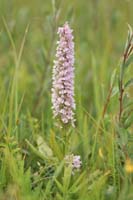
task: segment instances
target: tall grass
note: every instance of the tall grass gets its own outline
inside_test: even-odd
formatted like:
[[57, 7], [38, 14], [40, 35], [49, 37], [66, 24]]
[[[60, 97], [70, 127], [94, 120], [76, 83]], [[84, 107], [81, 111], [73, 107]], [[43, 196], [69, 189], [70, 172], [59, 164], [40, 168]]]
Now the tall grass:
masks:
[[[121, 88], [119, 88], [120, 74], [121, 70], [120, 66], [126, 40], [128, 27], [127, 23], [133, 25], [132, 21], [133, 17], [132, 10], [133, 2], [127, 0], [109, 1], [101, 0], [63, 1], [59, 0], [45, 1], [40, 0], [36, 1], [8, 1], [0, 0], [1, 19], [0, 24], [0, 119], [0, 200], [29, 200], [33, 199], [46, 200], [72, 200], [76, 199], [81, 200], [131, 200], [133, 197], [133, 178], [132, 174], [133, 170], [133, 139], [132, 135], [133, 131], [133, 123], [132, 66], [131, 59], [128, 67], [125, 68], [123, 77], [124, 93], [122, 99], [122, 112], [120, 115], [120, 104]], [[56, 33], [58, 26], [62, 25], [65, 21], [69, 21], [74, 30], [75, 44], [75, 95], [77, 108], [76, 109], [76, 127], [66, 130], [60, 129], [54, 125], [51, 108], [51, 75], [56, 45], [56, 41], [57, 37]], [[82, 164], [81, 169], [73, 174], [71, 167], [66, 165], [64, 159], [65, 155], [73, 154], [81, 156]], [[63, 137], [67, 133], [67, 140]]]

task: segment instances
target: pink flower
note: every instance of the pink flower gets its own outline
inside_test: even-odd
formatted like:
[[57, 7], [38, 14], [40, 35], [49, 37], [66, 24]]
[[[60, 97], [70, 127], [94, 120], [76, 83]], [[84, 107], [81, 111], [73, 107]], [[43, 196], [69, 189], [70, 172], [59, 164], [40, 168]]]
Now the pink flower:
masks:
[[75, 106], [74, 95], [74, 66], [73, 68], [74, 62], [74, 45], [72, 31], [69, 26], [67, 22], [66, 22], [62, 28], [61, 26], [58, 30], [59, 40], [57, 43], [58, 44], [56, 54], [56, 58], [54, 62], [53, 70], [52, 83], [52, 101], [53, 107], [52, 105], [53, 113], [54, 117], [56, 117], [60, 119], [64, 124], [71, 123], [74, 127], [74, 120], [75, 122], [74, 115]]
[[82, 163], [81, 159], [79, 155], [75, 155], [71, 154], [72, 155], [66, 155], [64, 159], [65, 159], [65, 162], [67, 166], [72, 166], [72, 173], [76, 172], [74, 171], [76, 170], [80, 170]]
[[78, 155], [74, 156], [73, 157], [73, 161], [72, 165], [73, 163], [73, 168], [76, 169], [80, 169], [82, 163], [80, 159], [80, 156]]

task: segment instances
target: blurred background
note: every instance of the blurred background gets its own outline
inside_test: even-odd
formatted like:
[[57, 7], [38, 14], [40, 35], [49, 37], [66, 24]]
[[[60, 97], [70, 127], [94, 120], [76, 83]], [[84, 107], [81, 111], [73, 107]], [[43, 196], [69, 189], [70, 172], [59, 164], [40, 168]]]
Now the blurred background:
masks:
[[[125, 88], [123, 104], [125, 109], [121, 121], [118, 120], [119, 106], [119, 93], [118, 86], [119, 64], [123, 54], [128, 31], [128, 23], [133, 27], [133, 0], [0, 0], [0, 142], [0, 199], [4, 200], [8, 199], [12, 200], [16, 199], [33, 200], [39, 199], [38, 191], [34, 193], [34, 189], [40, 190], [41, 194], [40, 199], [63, 199], [58, 198], [59, 194], [67, 195], [66, 188], [69, 189], [68, 179], [62, 174], [64, 170], [62, 160], [66, 152], [81, 156], [82, 163], [81, 176], [72, 177], [72, 186], [75, 191], [81, 190], [79, 196], [72, 196], [72, 199], [88, 199], [88, 194], [90, 199], [110, 199], [128, 200], [132, 199], [133, 183], [130, 174], [133, 170], [133, 166], [132, 162], [133, 156], [132, 134], [133, 126], [133, 111], [133, 87]], [[51, 100], [51, 85], [53, 61], [55, 57], [57, 34], [58, 27], [63, 25], [67, 20], [73, 30], [75, 46], [75, 88], [76, 110], [76, 128], [69, 131], [64, 128], [64, 132], [55, 125], [52, 117]], [[133, 70], [133, 63], [125, 70], [124, 79], [124, 84], [132, 78]], [[56, 191], [57, 187], [54, 181], [59, 174], [59, 184], [65, 188], [64, 193]], [[111, 80], [116, 69], [116, 76], [114, 79], [114, 86], [111, 87]], [[110, 88], [114, 88], [109, 102], [107, 102]], [[53, 154], [51, 158], [51, 148]], [[63, 180], [67, 180], [65, 185]], [[68, 190], [70, 195], [72, 190]], [[76, 191], [73, 195], [78, 195]]]
[[[133, 11], [132, 13], [133, 4], [133, 0], [81, 0], [55, 0], [31, 0], [0, 0], [0, 11], [1, 15], [0, 20], [0, 79], [1, 91], [0, 104], [2, 105], [5, 100], [6, 96], [15, 72], [14, 50], [13, 49], [12, 42], [16, 48], [17, 56], [21, 48], [26, 29], [29, 24], [29, 26], [25, 41], [17, 76], [18, 82], [18, 102], [21, 102], [22, 97], [24, 96], [22, 105], [23, 113], [29, 111], [32, 116], [39, 117], [43, 115], [45, 121], [45, 125], [48, 126], [48, 121], [51, 116], [51, 103], [50, 99], [51, 91], [51, 74], [56, 46], [57, 34], [56, 36], [57, 27], [63, 25], [67, 20], [74, 30], [75, 44], [75, 72], [76, 76], [75, 81], [75, 88], [77, 103], [81, 102], [82, 105], [86, 110], [95, 114], [104, 102], [108, 91], [110, 81], [110, 77], [113, 71], [118, 65], [120, 58], [122, 55], [127, 34], [128, 24], [133, 25]], [[131, 68], [128, 76], [132, 75]], [[12, 40], [10, 37], [11, 33]]]

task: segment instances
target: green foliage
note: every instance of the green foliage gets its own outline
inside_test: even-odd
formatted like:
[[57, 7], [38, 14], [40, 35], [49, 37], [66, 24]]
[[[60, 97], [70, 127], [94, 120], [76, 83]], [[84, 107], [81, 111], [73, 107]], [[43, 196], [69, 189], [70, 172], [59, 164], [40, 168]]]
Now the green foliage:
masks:
[[[109, 2], [105, 0], [74, 1], [52, 0], [24, 1], [11, 0], [13, 1], [1, 0], [0, 5], [1, 20], [0, 21], [0, 200], [94, 200], [129, 200], [133, 199], [133, 118], [133, 67], [133, 47], [132, 28], [126, 25], [127, 22], [132, 25], [133, 14], [132, 9], [133, 5], [133, 1], [123, 0], [112, 0]], [[75, 87], [76, 109], [76, 127], [72, 128], [66, 127], [62, 129], [55, 125], [51, 109], [51, 75], [56, 45], [56, 37], [57, 27], [63, 24], [67, 20], [74, 30], [75, 44]], [[73, 172], [72, 166], [65, 163], [64, 156], [72, 154], [81, 156], [82, 165], [80, 169]], [[124, 46], [127, 28], [128, 28], [128, 35], [125, 47]], [[120, 63], [118, 61], [121, 56]]]

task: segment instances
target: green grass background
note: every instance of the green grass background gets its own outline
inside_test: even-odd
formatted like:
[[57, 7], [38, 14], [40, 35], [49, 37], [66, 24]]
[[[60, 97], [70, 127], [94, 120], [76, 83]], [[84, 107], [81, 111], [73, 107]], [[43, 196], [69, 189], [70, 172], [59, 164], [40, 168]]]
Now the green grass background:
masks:
[[[119, 127], [117, 118], [119, 111], [119, 102], [118, 98], [117, 87], [119, 68], [119, 61], [122, 55], [127, 35], [127, 23], [133, 26], [133, 0], [59, 0], [55, 1], [49, 0], [0, 0], [0, 200], [43, 200], [47, 199], [56, 200], [103, 200], [107, 199], [114, 200], [129, 200], [133, 199], [133, 179], [132, 175], [125, 172], [124, 165], [126, 158], [123, 148], [126, 146], [129, 157], [132, 158], [133, 140], [129, 140], [132, 135], [133, 126], [123, 129]], [[75, 83], [76, 113], [76, 128], [68, 131], [71, 132], [66, 142], [66, 154], [70, 153], [79, 154], [83, 162], [81, 170], [74, 175], [69, 177], [70, 169], [64, 166], [63, 161], [64, 130], [60, 130], [54, 126], [54, 120], [52, 119], [51, 102], [51, 77], [57, 37], [56, 33], [58, 26], [64, 25], [65, 20], [69, 22], [74, 31], [75, 51]], [[111, 77], [115, 69], [118, 71], [114, 82], [116, 94], [111, 99], [105, 117], [101, 123], [101, 117], [104, 106], [109, 90]], [[126, 72], [125, 77], [125, 81], [132, 77], [133, 69], [131, 65]], [[129, 88], [127, 101], [133, 97], [132, 88]], [[121, 134], [117, 138], [117, 132]], [[101, 149], [103, 156], [100, 156]], [[53, 153], [50, 155], [51, 148]]]

